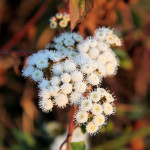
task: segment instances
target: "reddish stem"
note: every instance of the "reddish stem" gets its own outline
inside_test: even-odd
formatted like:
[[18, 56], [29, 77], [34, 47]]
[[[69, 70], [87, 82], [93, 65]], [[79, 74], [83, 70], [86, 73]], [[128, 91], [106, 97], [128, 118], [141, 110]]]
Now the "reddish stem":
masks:
[[69, 130], [66, 138], [64, 142], [61, 144], [60, 149], [61, 150], [62, 150], [63, 145], [66, 143], [67, 143], [67, 149], [65, 150], [70, 150], [69, 146], [72, 136], [73, 132], [75, 128], [74, 118], [75, 120], [74, 115], [76, 113], [77, 107], [76, 105], [74, 108], [74, 110], [73, 115], [69, 125]]
[[44, 13], [48, 8], [48, 6], [49, 0], [45, 0], [45, 1], [42, 6], [41, 6], [37, 12], [29, 21], [21, 30], [22, 31], [20, 31], [6, 44], [0, 49], [2, 50], [9, 50], [13, 47], [19, 42], [30, 27], [37, 22]]
[[4, 55], [9, 56], [7, 55], [14, 56], [24, 56], [25, 57], [30, 55], [36, 52], [37, 51], [29, 50], [14, 50], [10, 51], [0, 51], [0, 56], [6, 56]]

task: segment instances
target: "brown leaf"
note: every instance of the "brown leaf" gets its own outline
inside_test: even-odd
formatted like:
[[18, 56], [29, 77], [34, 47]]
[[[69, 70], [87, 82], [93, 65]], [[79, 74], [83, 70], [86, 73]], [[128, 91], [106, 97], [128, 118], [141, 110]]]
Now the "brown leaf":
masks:
[[69, 5], [69, 9], [71, 20], [71, 30], [73, 30], [75, 28], [76, 24], [80, 22], [85, 18], [89, 11], [91, 11], [91, 8], [92, 10], [94, 4], [94, 0], [70, 0]]

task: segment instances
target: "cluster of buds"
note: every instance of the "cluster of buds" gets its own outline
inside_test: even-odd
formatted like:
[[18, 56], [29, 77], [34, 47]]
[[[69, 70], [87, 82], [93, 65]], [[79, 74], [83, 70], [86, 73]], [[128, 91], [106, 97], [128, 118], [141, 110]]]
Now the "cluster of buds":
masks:
[[[100, 87], [103, 79], [108, 76], [111, 76], [116, 74], [119, 63], [118, 59], [115, 54], [112, 50], [112, 47], [117, 46], [121, 46], [121, 40], [114, 34], [113, 30], [103, 27], [97, 29], [93, 37], [88, 37], [84, 40], [82, 36], [77, 33], [73, 32], [66, 32], [62, 33], [53, 39], [51, 44], [48, 45], [45, 50], [39, 51], [28, 58], [26, 67], [23, 70], [23, 76], [31, 78], [38, 83], [39, 91], [39, 98], [40, 96], [39, 106], [43, 111], [48, 113], [52, 110], [55, 105], [58, 107], [63, 108], [68, 104], [77, 106], [77, 111], [75, 115], [76, 123], [79, 125], [85, 125], [88, 133], [92, 135], [98, 132], [101, 127], [106, 124], [107, 116], [115, 113], [115, 107], [113, 103], [115, 99], [112, 94], [108, 91]], [[64, 21], [64, 15], [60, 14], [56, 14], [57, 21], [58, 19], [60, 22], [62, 17]]]
[[49, 19], [50, 24], [50, 28], [53, 29], [57, 29], [55, 28], [61, 29], [65, 29], [70, 26], [70, 15], [66, 13], [57, 13], [57, 14]]

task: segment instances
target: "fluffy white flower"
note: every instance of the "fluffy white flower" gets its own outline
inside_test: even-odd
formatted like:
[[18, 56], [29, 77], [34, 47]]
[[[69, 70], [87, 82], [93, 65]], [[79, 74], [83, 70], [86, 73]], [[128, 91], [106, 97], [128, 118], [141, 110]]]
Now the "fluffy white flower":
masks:
[[104, 65], [98, 65], [99, 76], [101, 77], [105, 77], [106, 75], [106, 70]]
[[76, 40], [74, 41], [81, 42], [83, 41], [83, 37], [80, 35], [76, 33], [73, 33], [73, 38]]
[[59, 62], [59, 63], [54, 64], [52, 70], [55, 75], [59, 75], [63, 73], [63, 63]]
[[44, 58], [41, 58], [36, 61], [36, 66], [41, 69], [48, 67], [48, 60]]
[[51, 81], [50, 82], [52, 86], [57, 85], [59, 85], [61, 83], [60, 78], [59, 76], [52, 76]]
[[107, 115], [109, 115], [113, 114], [114, 110], [113, 112], [113, 106], [109, 103], [104, 103], [103, 106], [104, 113]]
[[106, 102], [110, 103], [114, 101], [115, 100], [111, 94], [107, 92], [105, 96], [106, 96]]
[[65, 46], [64, 48], [63, 43], [59, 42], [61, 43], [55, 44], [54, 43], [54, 48], [60, 52], [65, 50]]
[[106, 66], [106, 71], [107, 75], [115, 75], [116, 74], [116, 70], [115, 66], [111, 63], [107, 63]]
[[61, 91], [65, 94], [70, 94], [72, 91], [72, 84], [66, 83], [64, 83], [61, 87]]
[[70, 20], [70, 14], [64, 13], [63, 19], [67, 21], [68, 23]]
[[98, 42], [94, 39], [90, 39], [86, 41], [88, 42], [90, 47], [92, 48], [96, 48], [98, 44]]
[[41, 97], [41, 99], [46, 100], [50, 99], [52, 94], [50, 90], [48, 89], [42, 89], [39, 93], [39, 97]]
[[88, 118], [88, 113], [83, 111], [78, 111], [75, 117], [76, 117], [77, 124], [78, 123], [83, 123], [87, 122]]
[[104, 65], [107, 61], [106, 57], [107, 58], [108, 57], [102, 54], [98, 56], [97, 61], [100, 65]]
[[53, 29], [57, 28], [57, 22], [53, 21], [51, 22], [50, 23], [50, 28]]
[[26, 67], [28, 68], [24, 68], [22, 72], [23, 76], [27, 77], [30, 76], [33, 72], [34, 71], [34, 67], [30, 66]]
[[32, 78], [34, 81], [38, 81], [42, 80], [43, 76], [43, 72], [37, 69], [38, 70], [35, 70], [32, 74]]
[[89, 51], [89, 55], [91, 59], [96, 59], [99, 55], [99, 50], [96, 48], [91, 48]]
[[105, 41], [106, 39], [106, 34], [102, 32], [97, 31], [96, 33], [95, 31], [95, 35], [94, 38], [99, 41]]
[[57, 62], [61, 60], [61, 56], [60, 53], [53, 51], [51, 51], [51, 53], [49, 57], [53, 62]]
[[57, 13], [56, 16], [57, 19], [62, 19], [63, 15], [62, 13]]
[[71, 72], [75, 70], [76, 68], [76, 63], [75, 65], [74, 61], [70, 60], [66, 59], [68, 60], [65, 60], [64, 65], [64, 70], [67, 72]]
[[65, 83], [69, 83], [71, 80], [71, 76], [67, 73], [63, 73], [61, 76], [61, 81]]
[[116, 36], [115, 40], [115, 44], [118, 46], [121, 46], [122, 44], [120, 39]]
[[58, 96], [60, 88], [57, 86], [51, 86], [49, 89], [50, 92], [52, 96]]
[[72, 76], [72, 81], [77, 82], [79, 82], [83, 80], [83, 74], [79, 71], [74, 71], [73, 73], [72, 71], [71, 78]]
[[59, 23], [60, 27], [63, 28], [67, 27], [68, 23], [66, 20], [61, 20]]
[[103, 88], [97, 88], [97, 92], [99, 93], [100, 97], [103, 97], [107, 95], [107, 91]]
[[59, 44], [59, 43], [63, 42], [64, 39], [63, 36], [57, 36], [59, 37], [54, 37], [53, 42], [54, 40], [54, 42]]
[[84, 64], [86, 65], [81, 66], [81, 71], [86, 74], [89, 74], [93, 72], [94, 70], [93, 66], [90, 62], [89, 64]]
[[70, 52], [69, 50], [67, 54], [68, 58], [72, 58], [70, 59], [74, 58], [73, 59], [79, 54], [76, 52], [71, 50]]
[[102, 113], [103, 109], [101, 105], [99, 104], [93, 104], [92, 111], [93, 114], [96, 115], [100, 115]]
[[93, 105], [91, 100], [89, 99], [83, 99], [81, 102], [81, 110], [86, 111], [87, 111], [91, 110]]
[[90, 95], [91, 100], [94, 102], [98, 102], [100, 99], [100, 97], [99, 92], [95, 91], [93, 91]]
[[65, 51], [67, 49], [65, 47], [59, 44], [55, 44], [54, 46], [58, 51], [59, 52]]
[[93, 71], [94, 70], [98, 69], [98, 65], [97, 61], [93, 60], [92, 59], [91, 63], [93, 67]]
[[89, 122], [86, 127], [87, 134], [88, 133], [92, 135], [97, 133], [99, 128], [98, 127], [97, 125], [92, 122]]
[[37, 57], [37, 53], [33, 54], [32, 55], [28, 57], [27, 63], [30, 67], [31, 66], [36, 64]]
[[84, 43], [78, 44], [78, 48], [77, 46], [79, 52], [82, 53], [87, 53], [89, 49], [89, 44], [86, 42], [82, 42]]
[[100, 80], [98, 76], [94, 73], [91, 74], [87, 76], [89, 77], [87, 79], [89, 83], [93, 85], [97, 85], [100, 84], [101, 81]]
[[104, 42], [99, 42], [98, 45], [98, 47], [97, 47], [100, 53], [101, 52], [105, 52], [109, 50], [110, 50], [110, 48], [108, 44]]
[[76, 92], [83, 93], [86, 91], [86, 83], [82, 82], [77, 82], [74, 84], [74, 88]]
[[67, 46], [73, 46], [75, 42], [72, 38], [68, 38], [64, 40], [64, 44]]
[[43, 111], [47, 113], [52, 110], [53, 106], [53, 102], [52, 101], [47, 99], [44, 99], [39, 101], [39, 106], [42, 110]]
[[106, 42], [111, 45], [115, 44], [115, 41], [116, 37], [112, 34], [108, 35], [106, 38]]
[[100, 115], [95, 116], [93, 120], [93, 121], [97, 126], [101, 126], [105, 124], [105, 119], [104, 115], [100, 114]]
[[58, 107], [64, 108], [68, 102], [68, 99], [66, 95], [65, 94], [61, 94], [56, 97], [55, 98], [55, 102]]
[[79, 102], [82, 95], [81, 93], [76, 92], [72, 92], [70, 96], [70, 100], [71, 104], [78, 104], [78, 102]]
[[43, 79], [38, 83], [38, 87], [41, 89], [44, 89], [49, 87], [50, 83], [51, 82], [45, 79]]

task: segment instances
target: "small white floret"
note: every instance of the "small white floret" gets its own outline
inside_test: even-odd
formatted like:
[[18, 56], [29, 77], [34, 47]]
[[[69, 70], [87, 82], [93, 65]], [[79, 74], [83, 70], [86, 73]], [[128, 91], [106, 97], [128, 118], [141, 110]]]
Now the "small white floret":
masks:
[[86, 42], [84, 42], [78, 45], [78, 51], [81, 53], [87, 53], [89, 49], [89, 44]]
[[79, 123], [80, 125], [80, 123], [84, 123], [87, 122], [88, 118], [88, 113], [83, 111], [79, 111], [79, 113], [78, 111], [75, 117], [78, 124]]
[[114, 113], [113, 108], [113, 106], [109, 103], [104, 103], [103, 106], [104, 113], [107, 115], [110, 115]]
[[74, 61], [70, 60], [66, 59], [68, 60], [65, 60], [64, 65], [64, 70], [67, 72], [72, 72], [76, 69], [76, 65]]
[[42, 110], [42, 111], [47, 113], [52, 110], [53, 106], [53, 102], [51, 100], [47, 100], [46, 98], [46, 100], [44, 99], [39, 101], [39, 106]]
[[103, 109], [101, 105], [99, 104], [93, 104], [92, 111], [93, 114], [96, 115], [100, 115], [103, 111]]
[[22, 73], [24, 77], [28, 77], [29, 76], [33, 73], [34, 69], [35, 68], [31, 66], [27, 66], [29, 67], [23, 69]]
[[99, 50], [96, 48], [91, 48], [89, 51], [89, 57], [92, 59], [96, 59], [99, 55]]
[[57, 85], [59, 85], [61, 83], [60, 78], [59, 76], [52, 76], [51, 81], [50, 82], [52, 86]]
[[69, 83], [71, 80], [71, 76], [67, 73], [63, 73], [61, 76], [61, 81], [65, 83]]
[[88, 76], [87, 80], [90, 84], [95, 85], [101, 84], [99, 83], [101, 82], [98, 76], [94, 73], [93, 73], [89, 75]]
[[66, 83], [64, 83], [61, 87], [61, 91], [65, 94], [70, 94], [72, 91], [72, 84]]
[[60, 88], [57, 86], [51, 86], [49, 89], [50, 92], [52, 96], [58, 96]]
[[81, 110], [86, 111], [87, 111], [91, 110], [93, 105], [91, 100], [89, 99], [85, 99], [81, 101]]
[[75, 42], [72, 38], [68, 38], [64, 40], [64, 44], [67, 46], [73, 46]]
[[86, 129], [87, 133], [91, 134], [92, 135], [97, 133], [99, 128], [98, 127], [95, 123], [91, 122], [90, 122], [86, 125]]
[[82, 94], [77, 92], [72, 92], [70, 96], [70, 100], [71, 104], [78, 104], [79, 100], [80, 101]]
[[100, 114], [102, 115], [95, 116], [93, 120], [94, 123], [99, 126], [103, 126], [105, 123], [105, 119], [104, 115]]
[[43, 79], [38, 83], [38, 87], [41, 89], [44, 89], [49, 87], [50, 83], [51, 82], [45, 79]]
[[56, 97], [55, 98], [55, 102], [58, 107], [64, 108], [68, 102], [68, 99], [66, 95], [65, 94], [61, 94]]
[[91, 100], [94, 102], [98, 102], [100, 99], [100, 97], [99, 92], [95, 91], [93, 91], [90, 95]]
[[63, 73], [63, 63], [59, 62], [61, 63], [58, 63], [54, 64], [52, 70], [55, 75], [59, 75]]
[[90, 64], [86, 64], [81, 67], [81, 71], [86, 74], [89, 74], [93, 72], [94, 70], [93, 66], [90, 62]]
[[38, 81], [42, 80], [43, 76], [43, 72], [37, 69], [38, 70], [35, 70], [32, 74], [32, 78], [34, 81]]
[[82, 82], [77, 82], [74, 84], [74, 88], [76, 92], [83, 93], [86, 91], [86, 83]]
[[79, 71], [74, 71], [73, 73], [72, 71], [71, 78], [72, 76], [72, 81], [77, 82], [79, 82], [83, 80], [83, 74]]

